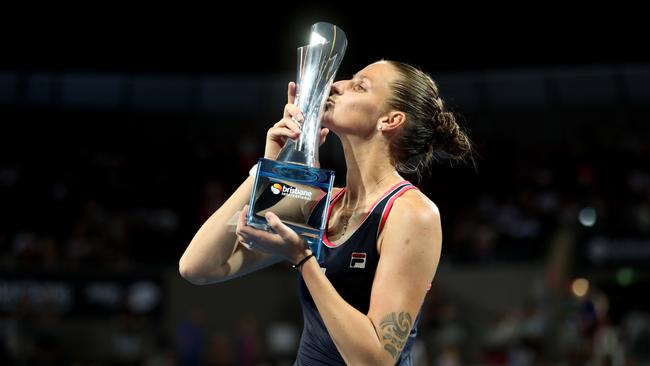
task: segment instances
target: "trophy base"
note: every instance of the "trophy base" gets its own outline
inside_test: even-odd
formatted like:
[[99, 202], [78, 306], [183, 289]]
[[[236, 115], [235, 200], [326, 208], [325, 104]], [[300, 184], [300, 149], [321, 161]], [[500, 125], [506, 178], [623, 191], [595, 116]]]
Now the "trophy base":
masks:
[[[249, 204], [249, 210], [247, 214], [247, 225], [262, 230], [272, 231], [265, 218], [265, 213], [270, 211], [279, 216], [283, 223], [290, 227], [306, 240], [314, 254], [319, 257], [322, 237], [326, 226], [326, 219], [329, 206], [330, 197], [334, 181], [334, 171], [310, 167], [302, 165], [260, 158], [258, 164], [258, 169]], [[326, 206], [321, 216], [310, 218], [312, 210], [321, 199], [326, 199]]]

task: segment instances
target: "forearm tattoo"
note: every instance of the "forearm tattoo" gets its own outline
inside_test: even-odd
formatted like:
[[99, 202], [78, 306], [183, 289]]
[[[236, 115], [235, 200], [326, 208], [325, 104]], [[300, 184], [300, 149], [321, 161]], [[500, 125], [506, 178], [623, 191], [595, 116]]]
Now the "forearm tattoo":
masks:
[[394, 312], [389, 314], [380, 322], [379, 327], [382, 332], [382, 338], [383, 348], [390, 353], [394, 360], [398, 358], [402, 351], [406, 342], [413, 323], [410, 314], [407, 312], [402, 312], [398, 314]]

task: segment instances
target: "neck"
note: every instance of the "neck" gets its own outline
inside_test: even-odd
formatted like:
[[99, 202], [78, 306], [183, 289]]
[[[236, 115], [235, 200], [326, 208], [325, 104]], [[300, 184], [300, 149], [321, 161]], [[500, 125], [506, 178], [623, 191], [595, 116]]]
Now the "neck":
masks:
[[374, 198], [378, 192], [382, 192], [403, 179], [398, 173], [395, 168], [390, 162], [390, 158], [387, 145], [383, 142], [378, 141], [374, 139], [368, 140], [361, 140], [350, 138], [345, 140], [341, 140], [345, 156], [347, 166], [346, 185], [346, 192], [342, 200], [343, 208], [347, 210], [356, 210], [365, 206], [370, 200]]

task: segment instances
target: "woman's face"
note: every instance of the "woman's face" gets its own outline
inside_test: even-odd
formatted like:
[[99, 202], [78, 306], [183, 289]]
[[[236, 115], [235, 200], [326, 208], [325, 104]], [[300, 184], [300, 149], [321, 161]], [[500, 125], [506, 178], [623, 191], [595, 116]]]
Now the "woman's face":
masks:
[[371, 64], [360, 71], [350, 80], [341, 80], [334, 83], [331, 90], [331, 94], [326, 104], [321, 126], [328, 128], [338, 134], [345, 134], [366, 135], [377, 129], [377, 120], [388, 111], [385, 103], [390, 94], [389, 86], [398, 76], [397, 71], [388, 63], [384, 61]]

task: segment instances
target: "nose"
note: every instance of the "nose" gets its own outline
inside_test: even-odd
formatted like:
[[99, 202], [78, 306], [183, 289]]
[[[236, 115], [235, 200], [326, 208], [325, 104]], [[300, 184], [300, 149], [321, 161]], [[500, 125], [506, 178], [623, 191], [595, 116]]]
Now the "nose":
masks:
[[344, 81], [337, 81], [332, 84], [330, 95], [339, 95], [341, 94], [343, 89], [343, 85]]

